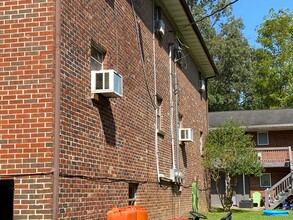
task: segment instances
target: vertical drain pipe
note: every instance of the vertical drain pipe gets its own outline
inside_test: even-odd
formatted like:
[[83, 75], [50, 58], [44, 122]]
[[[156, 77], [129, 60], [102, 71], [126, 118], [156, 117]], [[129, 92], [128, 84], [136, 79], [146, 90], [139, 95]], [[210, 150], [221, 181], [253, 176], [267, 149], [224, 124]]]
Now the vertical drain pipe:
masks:
[[175, 121], [176, 139], [176, 161], [178, 172], [180, 171], [179, 156], [179, 120], [178, 103], [178, 86], [177, 69], [177, 60], [175, 57], [174, 74], [174, 82], [175, 100]]
[[61, 86], [60, 77], [60, 72], [61, 66], [60, 55], [61, 21], [61, 0], [56, 0], [55, 3], [55, 75], [54, 102], [55, 100], [54, 107], [54, 141], [53, 148], [54, 146], [53, 165], [53, 182], [52, 215], [52, 219], [58, 219], [58, 214], [59, 208], [58, 210], [59, 187], [59, 155], [60, 133], [60, 90]]
[[[176, 160], [178, 176], [180, 172], [181, 173], [180, 169], [179, 158], [179, 129], [178, 122], [179, 124], [178, 116], [179, 118], [178, 111], [178, 95], [177, 72], [177, 59], [175, 56], [174, 71], [174, 83], [175, 101], [175, 123], [176, 141]], [[180, 216], [180, 197], [178, 197], [178, 216]]]
[[158, 147], [158, 139], [157, 128], [158, 124], [157, 120], [158, 108], [157, 98], [157, 94], [156, 77], [157, 79], [156, 72], [156, 59], [155, 54], [156, 56], [155, 49], [156, 49], [155, 44], [155, 25], [154, 21], [155, 17], [155, 5], [154, 0], [153, 1], [153, 12], [152, 23], [153, 21], [152, 30], [153, 50], [153, 63], [154, 81], [154, 91], [155, 115], [155, 150], [156, 164], [157, 176], [158, 184], [160, 181], [159, 162]]
[[170, 94], [170, 126], [171, 138], [172, 156], [172, 168], [175, 169], [176, 169], [175, 161], [175, 157], [174, 140], [174, 136], [173, 119], [174, 115], [173, 110], [173, 95], [172, 76], [172, 53], [173, 43], [170, 43], [169, 46], [169, 76], [170, 86], [169, 90]]

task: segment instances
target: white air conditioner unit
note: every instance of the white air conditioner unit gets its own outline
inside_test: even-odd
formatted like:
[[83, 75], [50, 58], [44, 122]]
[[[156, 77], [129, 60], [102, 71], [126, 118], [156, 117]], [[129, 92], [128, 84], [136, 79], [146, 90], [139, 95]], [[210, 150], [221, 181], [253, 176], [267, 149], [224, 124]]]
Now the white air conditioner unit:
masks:
[[95, 70], [91, 71], [91, 93], [94, 94], [100, 94], [106, 97], [110, 97], [114, 98], [118, 97], [122, 97], [123, 88], [122, 81], [122, 76], [112, 69], [108, 69], [110, 70], [101, 70], [97, 71]]
[[179, 141], [183, 141], [185, 142], [189, 141], [187, 142], [193, 141], [193, 129], [191, 128], [180, 128], [179, 131]]
[[155, 20], [155, 33], [160, 34], [158, 35], [163, 36], [165, 33], [165, 22], [164, 24], [163, 20]]
[[199, 90], [200, 92], [204, 92], [206, 90], [205, 85], [205, 81], [203, 80], [199, 80]]

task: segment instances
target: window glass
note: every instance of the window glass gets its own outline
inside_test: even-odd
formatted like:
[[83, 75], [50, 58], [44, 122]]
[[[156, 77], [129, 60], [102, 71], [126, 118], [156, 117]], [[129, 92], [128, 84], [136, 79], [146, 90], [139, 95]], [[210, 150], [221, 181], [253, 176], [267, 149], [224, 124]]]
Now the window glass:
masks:
[[179, 118], [179, 128], [183, 128], [183, 115], [179, 113], [178, 120]]
[[260, 187], [271, 187], [271, 174], [269, 173], [264, 173], [260, 178]]
[[136, 203], [136, 193], [138, 185], [139, 184], [131, 184], [133, 183], [129, 184], [128, 195], [129, 193], [128, 200], [128, 204], [131, 205], [135, 205]]
[[155, 6], [155, 11], [154, 16], [155, 14], [155, 20], [161, 20], [161, 8], [157, 6]]
[[200, 137], [199, 141], [200, 145], [200, 152], [201, 156], [204, 156], [203, 142], [203, 133], [204, 132], [200, 131]]
[[157, 98], [157, 131], [160, 131], [162, 127], [161, 128], [162, 113], [162, 100], [161, 98]]
[[256, 144], [261, 145], [266, 145], [270, 144], [268, 142], [268, 132], [258, 132], [257, 135], [257, 139], [258, 143]]
[[103, 65], [104, 55], [103, 53], [93, 46], [91, 48], [91, 70], [101, 70], [103, 69]]

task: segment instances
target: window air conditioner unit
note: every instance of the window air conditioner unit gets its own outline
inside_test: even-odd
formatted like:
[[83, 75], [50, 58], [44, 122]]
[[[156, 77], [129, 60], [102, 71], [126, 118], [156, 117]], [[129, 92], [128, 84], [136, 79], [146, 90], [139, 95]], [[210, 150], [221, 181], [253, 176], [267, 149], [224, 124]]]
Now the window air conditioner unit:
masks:
[[106, 97], [116, 98], [117, 97], [122, 97], [123, 88], [122, 81], [122, 76], [112, 69], [108, 69], [110, 70], [103, 70], [97, 71], [95, 70], [91, 71], [91, 93], [94, 94], [100, 94]]
[[155, 33], [160, 34], [158, 35], [163, 36], [165, 33], [165, 22], [164, 24], [163, 20], [155, 20]]
[[200, 92], [204, 92], [206, 88], [205, 87], [205, 81], [203, 80], [199, 80], [199, 90]]
[[180, 128], [179, 131], [179, 141], [183, 141], [185, 142], [189, 141], [187, 142], [193, 141], [193, 129], [191, 128]]

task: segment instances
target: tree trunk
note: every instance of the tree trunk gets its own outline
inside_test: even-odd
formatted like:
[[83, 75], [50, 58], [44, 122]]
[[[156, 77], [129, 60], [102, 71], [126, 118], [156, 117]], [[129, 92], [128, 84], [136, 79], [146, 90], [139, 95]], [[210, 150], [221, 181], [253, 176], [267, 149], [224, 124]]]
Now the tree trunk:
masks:
[[223, 207], [224, 211], [230, 211], [231, 208], [233, 204], [232, 200], [234, 189], [237, 183], [237, 176], [230, 176], [229, 172], [227, 175], [226, 173], [226, 180], [227, 186], [225, 195], [224, 200], [224, 205]]

